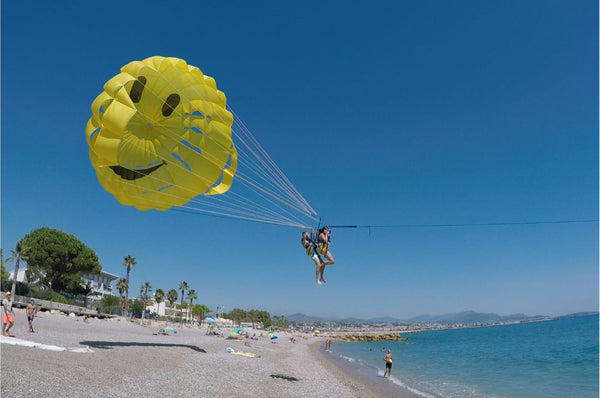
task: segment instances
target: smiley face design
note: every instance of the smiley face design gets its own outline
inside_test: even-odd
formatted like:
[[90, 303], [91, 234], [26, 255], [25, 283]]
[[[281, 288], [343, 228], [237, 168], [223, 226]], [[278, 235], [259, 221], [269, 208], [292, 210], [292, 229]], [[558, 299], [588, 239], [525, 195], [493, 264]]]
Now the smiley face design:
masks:
[[92, 103], [92, 115], [86, 126], [86, 135], [91, 163], [103, 188], [112, 194], [121, 204], [133, 206], [141, 210], [154, 209], [161, 210], [183, 205], [198, 195], [222, 194], [230, 188], [237, 167], [237, 153], [231, 137], [232, 114], [226, 109], [226, 99], [224, 94], [217, 90], [215, 81], [181, 59], [156, 56], [140, 61], [134, 61], [121, 68], [121, 72], [105, 83], [104, 90]]

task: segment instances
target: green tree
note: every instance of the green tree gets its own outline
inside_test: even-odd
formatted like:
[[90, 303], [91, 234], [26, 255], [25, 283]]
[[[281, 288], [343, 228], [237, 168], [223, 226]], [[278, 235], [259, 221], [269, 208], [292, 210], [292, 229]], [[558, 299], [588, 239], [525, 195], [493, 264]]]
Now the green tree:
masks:
[[286, 321], [285, 316], [281, 315], [283, 316], [274, 316], [273, 319], [273, 326], [278, 329], [281, 330], [283, 330], [287, 328], [289, 324], [287, 320]]
[[102, 270], [94, 251], [86, 246], [74, 236], [55, 229], [45, 228], [39, 228], [29, 233], [19, 242], [20, 248], [20, 258], [27, 261], [29, 275], [34, 275], [41, 285], [49, 287], [56, 291], [63, 291], [74, 294], [81, 294], [83, 290], [81, 273], [92, 274], [98, 274]]
[[165, 295], [164, 291], [163, 290], [159, 288], [160, 289], [156, 289], [154, 295], [154, 299], [157, 305], [157, 311], [156, 313], [158, 317], [159, 311], [160, 303], [164, 301]]
[[151, 287], [150, 282], [144, 282], [141, 287], [141, 297], [144, 307], [142, 311], [142, 314], [141, 321], [140, 325], [143, 325], [143, 321], [145, 314], [147, 303], [149, 296], [149, 291], [151, 291]]
[[16, 243], [15, 249], [11, 250], [11, 256], [6, 260], [9, 262], [15, 260], [15, 268], [13, 273], [12, 280], [11, 294], [14, 296], [15, 294], [17, 279], [19, 269], [22, 250], [21, 242], [20, 241]]
[[229, 315], [229, 318], [233, 320], [234, 324], [238, 323], [238, 327], [240, 325], [242, 321], [246, 319], [247, 317], [246, 311], [243, 310], [238, 308], [233, 308]]
[[181, 309], [180, 322], [180, 326], [184, 325], [183, 324], [183, 308], [184, 292], [188, 289], [188, 285], [187, 282], [183, 281], [179, 283], [179, 290], [181, 290], [181, 303], [180, 305]]
[[126, 267], [126, 275], [127, 287], [125, 291], [125, 313], [129, 313], [129, 297], [128, 293], [131, 267], [133, 267], [137, 264], [135, 258], [128, 254], [124, 258], [122, 265]]
[[89, 280], [82, 288], [82, 293], [84, 297], [84, 305], [87, 309], [88, 305], [88, 296], [93, 292], [92, 285], [92, 284]]
[[116, 285], [117, 290], [119, 291], [121, 304], [121, 315], [126, 317], [127, 313], [125, 311], [125, 305], [124, 294], [127, 289], [127, 280], [124, 278], [120, 278]]
[[9, 273], [6, 269], [4, 265], [5, 260], [2, 253], [2, 249], [0, 249], [0, 291], [4, 291], [7, 288], [8, 284]]
[[93, 305], [99, 308], [101, 313], [110, 314], [121, 314], [121, 304], [120, 306], [121, 300], [114, 296], [110, 295], [106, 295], [99, 300], [94, 302]]
[[170, 303], [171, 312], [173, 312], [173, 307], [178, 297], [178, 294], [176, 290], [175, 289], [171, 289], [167, 294], [167, 299]]
[[262, 325], [266, 328], [270, 327], [271, 325], [270, 314], [266, 311], [254, 310], [250, 310], [248, 313], [249, 319], [253, 324], [256, 323], [262, 323]]
[[193, 306], [192, 310], [192, 314], [198, 316], [200, 320], [203, 320], [206, 313], [210, 312], [211, 311], [208, 307], [204, 305], [197, 304]]
[[137, 299], [136, 300], [132, 300], [131, 307], [131, 313], [132, 311], [134, 317], [141, 317], [143, 311], [144, 305], [142, 301]]
[[[195, 290], [191, 289], [193, 290], [189, 290], [187, 295], [186, 298], [189, 301], [190, 309], [193, 308], [193, 299], [194, 301], [197, 297]], [[193, 314], [191, 312], [193, 311], [190, 311], [190, 320]]]

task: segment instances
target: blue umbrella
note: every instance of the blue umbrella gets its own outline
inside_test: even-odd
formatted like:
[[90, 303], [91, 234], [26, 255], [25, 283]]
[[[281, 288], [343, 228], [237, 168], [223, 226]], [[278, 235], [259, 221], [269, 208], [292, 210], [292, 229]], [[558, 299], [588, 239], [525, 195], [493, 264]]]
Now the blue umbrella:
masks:
[[210, 317], [206, 317], [204, 320], [204, 321], [212, 323], [215, 323], [215, 320], [214, 319]]
[[277, 336], [273, 336], [272, 335], [271, 340], [274, 340], [278, 338]]
[[234, 330], [233, 328], [234, 332], [241, 332], [244, 330], [241, 328], [234, 328]]

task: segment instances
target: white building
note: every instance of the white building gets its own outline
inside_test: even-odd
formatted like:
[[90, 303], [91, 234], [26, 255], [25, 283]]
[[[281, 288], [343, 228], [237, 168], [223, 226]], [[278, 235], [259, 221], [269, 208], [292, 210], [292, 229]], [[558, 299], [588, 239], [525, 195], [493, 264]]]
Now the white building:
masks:
[[[26, 269], [20, 268], [17, 274], [16, 282], [22, 282], [27, 283], [27, 277], [25, 273]], [[8, 280], [11, 281], [13, 280], [14, 273], [14, 269], [10, 271], [9, 272]]]
[[[88, 275], [86, 274], [82, 275], [83, 283], [85, 285], [90, 284], [92, 292], [88, 297], [93, 300], [98, 300], [107, 295], [114, 295], [113, 291], [112, 282], [120, 278], [119, 277], [110, 273], [101, 270], [100, 274], [92, 274]], [[16, 281], [27, 283], [26, 268], [19, 268], [17, 275]], [[13, 281], [14, 270], [9, 271], [9, 280]]]
[[151, 301], [153, 301], [151, 305], [146, 306], [146, 310], [150, 313], [154, 313], [158, 315], [163, 316], [166, 314], [166, 309], [171, 308], [169, 307], [168, 307], [166, 302], [164, 301], [157, 303], [153, 300]]
[[91, 284], [92, 293], [88, 297], [93, 300], [98, 300], [107, 295], [114, 295], [112, 284], [115, 281], [119, 279], [119, 277], [113, 274], [101, 270], [100, 274], [83, 274], [82, 277], [84, 284]]

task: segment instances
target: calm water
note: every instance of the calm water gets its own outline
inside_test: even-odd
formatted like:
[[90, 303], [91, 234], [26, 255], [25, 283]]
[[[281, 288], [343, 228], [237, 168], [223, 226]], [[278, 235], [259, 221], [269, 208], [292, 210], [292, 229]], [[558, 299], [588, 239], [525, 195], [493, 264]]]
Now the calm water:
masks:
[[384, 368], [382, 347], [391, 349], [394, 358], [392, 376], [388, 382], [407, 388], [424, 397], [498, 397], [531, 398], [573, 397], [582, 398], [599, 396], [599, 322], [598, 315], [541, 322], [481, 328], [433, 331], [405, 335], [409, 339], [403, 342], [355, 343], [333, 343], [331, 355], [342, 358], [353, 370], [382, 380]]

